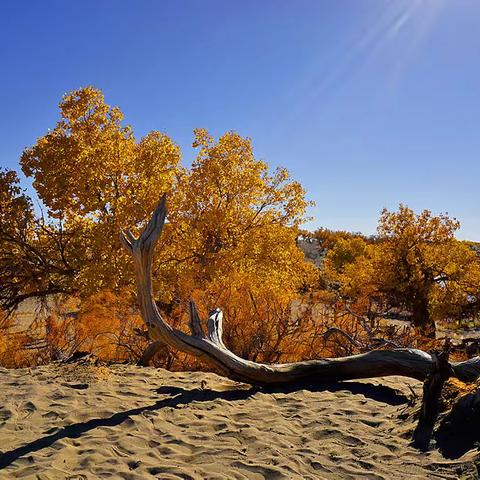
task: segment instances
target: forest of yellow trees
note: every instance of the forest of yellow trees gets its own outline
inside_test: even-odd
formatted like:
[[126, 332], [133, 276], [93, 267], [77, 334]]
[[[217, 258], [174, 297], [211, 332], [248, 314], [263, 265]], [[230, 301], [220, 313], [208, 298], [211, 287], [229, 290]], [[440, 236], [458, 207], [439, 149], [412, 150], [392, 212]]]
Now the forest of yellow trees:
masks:
[[[292, 361], [394, 346], [419, 345], [434, 341], [436, 325], [473, 328], [480, 309], [480, 250], [477, 245], [454, 238], [460, 222], [446, 215], [436, 216], [429, 211], [416, 213], [403, 204], [395, 211], [382, 211], [375, 237], [321, 229], [311, 234], [301, 230], [310, 203], [302, 186], [283, 169], [272, 171], [266, 163], [254, 157], [251, 140], [229, 131], [216, 140], [204, 128], [194, 130], [193, 145], [198, 153], [192, 165], [183, 165], [179, 146], [164, 133], [152, 131], [139, 140], [124, 122], [121, 109], [107, 105], [100, 90], [88, 87], [66, 94], [60, 102], [60, 117], [56, 125], [21, 154], [20, 163], [23, 174], [31, 181], [41, 208], [21, 186], [18, 174], [11, 170], [0, 171], [0, 365], [10, 367], [27, 366], [67, 357], [79, 351], [91, 352], [105, 361], [139, 361], [150, 341], [138, 313], [132, 264], [120, 244], [120, 232], [133, 225], [138, 231], [164, 194], [169, 198], [168, 222], [156, 251], [153, 275], [157, 305], [174, 327], [185, 328], [188, 300], [194, 298], [203, 313], [218, 305], [225, 313], [224, 341], [234, 353], [244, 358], [264, 362]], [[153, 360], [157, 364], [177, 369], [197, 367], [196, 360], [162, 347]], [[26, 329], [17, 328], [16, 309], [29, 298], [38, 303], [38, 318]], [[299, 236], [316, 243], [322, 259], [319, 268], [307, 259], [298, 242]], [[394, 317], [406, 320], [403, 330], [384, 324], [379, 320]]]

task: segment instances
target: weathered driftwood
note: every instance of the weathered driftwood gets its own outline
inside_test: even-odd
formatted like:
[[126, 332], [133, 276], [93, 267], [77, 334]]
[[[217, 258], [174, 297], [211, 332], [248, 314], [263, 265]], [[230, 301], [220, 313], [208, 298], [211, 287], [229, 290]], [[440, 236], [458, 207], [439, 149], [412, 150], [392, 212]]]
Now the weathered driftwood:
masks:
[[[373, 351], [358, 355], [337, 358], [306, 361], [296, 363], [267, 365], [242, 359], [229, 350], [222, 341], [222, 324], [223, 314], [219, 309], [213, 310], [207, 321], [207, 332], [204, 331], [200, 317], [194, 303], [190, 301], [190, 335], [172, 327], [164, 321], [155, 304], [152, 289], [151, 268], [154, 249], [163, 227], [166, 215], [166, 201], [164, 196], [138, 239], [128, 231], [122, 235], [122, 243], [131, 254], [134, 260], [140, 309], [151, 339], [160, 341], [174, 348], [200, 358], [220, 371], [227, 377], [254, 385], [278, 385], [302, 382], [316, 383], [354, 379], [398, 375], [424, 380], [433, 368], [434, 360], [430, 354], [416, 349], [398, 349], [387, 351]], [[472, 381], [480, 376], [480, 357], [452, 365], [454, 375], [464, 381]]]
[[443, 351], [438, 354], [432, 354], [433, 362], [432, 370], [425, 380], [423, 387], [423, 396], [418, 423], [413, 436], [413, 444], [418, 448], [425, 451], [428, 449], [439, 411], [439, 404], [444, 384], [453, 374], [451, 366], [448, 360], [451, 346], [450, 342], [447, 339]]

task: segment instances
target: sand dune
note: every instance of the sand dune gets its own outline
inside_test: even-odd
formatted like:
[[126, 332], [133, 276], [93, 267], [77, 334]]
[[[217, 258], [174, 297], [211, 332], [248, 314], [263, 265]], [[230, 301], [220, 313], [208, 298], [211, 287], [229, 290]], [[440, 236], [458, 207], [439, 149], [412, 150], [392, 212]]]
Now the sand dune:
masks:
[[457, 460], [447, 460], [436, 450], [424, 455], [408, 445], [413, 420], [400, 419], [408, 407], [409, 385], [420, 393], [421, 383], [397, 377], [369, 381], [347, 382], [315, 391], [302, 389], [290, 392], [262, 392], [211, 374], [195, 373], [172, 373], [162, 370], [121, 365], [100, 368], [73, 364], [44, 366], [30, 370], [0, 370], [0, 478], [77, 479], [104, 478], [140, 479], [150, 478], [175, 479], [369, 479], [479, 478], [475, 465], [476, 451], [470, 451]]

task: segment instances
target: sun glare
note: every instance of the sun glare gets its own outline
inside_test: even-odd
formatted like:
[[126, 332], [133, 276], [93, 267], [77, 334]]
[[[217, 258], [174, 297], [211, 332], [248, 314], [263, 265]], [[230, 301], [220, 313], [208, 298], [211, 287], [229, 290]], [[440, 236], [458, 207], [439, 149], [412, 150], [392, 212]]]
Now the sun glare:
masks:
[[374, 60], [378, 58], [389, 49], [394, 48], [396, 54], [391, 56], [392, 60], [392, 70], [386, 80], [394, 88], [403, 77], [416, 54], [421, 48], [428, 35], [433, 31], [447, 3], [446, 0], [413, 0], [405, 1], [387, 1], [369, 24], [352, 49], [351, 55], [363, 60], [357, 64], [359, 69], [370, 64]]

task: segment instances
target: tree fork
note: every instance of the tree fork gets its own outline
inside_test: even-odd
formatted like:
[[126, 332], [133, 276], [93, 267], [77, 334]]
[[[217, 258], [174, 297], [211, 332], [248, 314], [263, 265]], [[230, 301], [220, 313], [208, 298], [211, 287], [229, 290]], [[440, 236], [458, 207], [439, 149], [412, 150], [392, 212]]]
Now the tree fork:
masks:
[[[303, 381], [315, 383], [397, 375], [423, 380], [433, 371], [436, 360], [432, 355], [417, 349], [398, 349], [387, 351], [373, 351], [358, 355], [337, 358], [313, 360], [294, 363], [269, 365], [254, 362], [240, 358], [223, 345], [222, 336], [223, 313], [218, 309], [213, 311], [207, 321], [207, 333], [203, 331], [202, 322], [194, 303], [190, 301], [190, 335], [171, 327], [162, 317], [154, 301], [152, 286], [151, 270], [154, 248], [162, 231], [166, 215], [166, 197], [164, 196], [138, 238], [129, 231], [121, 234], [122, 244], [133, 257], [136, 275], [138, 298], [142, 317], [148, 328], [150, 338], [164, 343], [183, 352], [196, 356], [218, 370], [231, 379], [259, 386], [278, 385], [285, 385]], [[465, 382], [472, 382], [480, 376], [480, 356], [464, 362], [449, 364], [455, 376]]]

